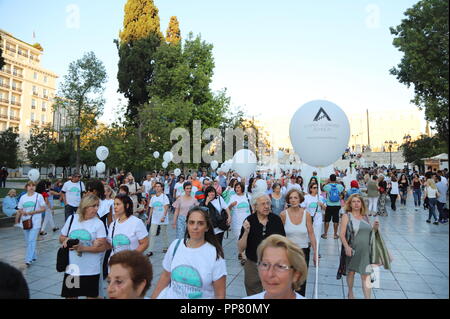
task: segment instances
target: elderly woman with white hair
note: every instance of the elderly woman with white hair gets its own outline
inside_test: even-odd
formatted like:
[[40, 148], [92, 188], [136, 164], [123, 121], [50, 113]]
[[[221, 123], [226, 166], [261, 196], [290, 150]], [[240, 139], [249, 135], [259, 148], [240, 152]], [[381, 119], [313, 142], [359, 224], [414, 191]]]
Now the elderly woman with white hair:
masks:
[[257, 294], [263, 292], [263, 287], [259, 278], [257, 262], [258, 262], [257, 253], [257, 249], [260, 243], [268, 237], [275, 234], [286, 236], [284, 226], [280, 217], [272, 213], [271, 212], [271, 201], [269, 195], [259, 193], [252, 197], [252, 203], [255, 209], [255, 213], [247, 217], [244, 221], [238, 243], [238, 248], [240, 253], [245, 252], [247, 259], [244, 269], [245, 273], [245, 284], [246, 292], [248, 296]]

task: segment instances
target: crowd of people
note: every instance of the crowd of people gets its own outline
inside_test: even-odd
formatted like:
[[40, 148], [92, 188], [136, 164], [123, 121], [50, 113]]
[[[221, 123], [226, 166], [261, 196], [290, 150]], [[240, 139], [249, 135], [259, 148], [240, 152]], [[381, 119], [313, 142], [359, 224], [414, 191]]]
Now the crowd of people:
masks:
[[[425, 221], [436, 225], [448, 223], [448, 171], [434, 171], [430, 169], [423, 173], [381, 168], [358, 168], [351, 173], [337, 170], [324, 181], [315, 171], [307, 184], [299, 172], [295, 170], [275, 175], [270, 172], [256, 172], [250, 179], [241, 178], [236, 172], [209, 174], [205, 171], [176, 176], [172, 173], [152, 172], [141, 181], [136, 181], [132, 174], [122, 171], [116, 176], [83, 182], [80, 174], [74, 174], [64, 183], [57, 181], [53, 186], [49, 181], [28, 182], [19, 198], [13, 189], [3, 201], [3, 211], [10, 216], [15, 215], [17, 226], [23, 228], [26, 244], [25, 264], [29, 267], [37, 260], [36, 245], [39, 236], [46, 236], [47, 226], [54, 232], [59, 229], [53, 219], [54, 201], [59, 200], [64, 207], [65, 221], [59, 239], [61, 246], [70, 248], [69, 265], [66, 269], [60, 295], [65, 298], [144, 298], [150, 286], [154, 274], [151, 262], [158, 241], [162, 243], [163, 271], [150, 298], [225, 298], [227, 269], [222, 245], [224, 234], [230, 232], [235, 238], [238, 257], [244, 269], [247, 298], [284, 298], [301, 299], [306, 297], [306, 280], [311, 258], [314, 265], [319, 264], [321, 257], [317, 248], [317, 240], [328, 239], [330, 222], [333, 222], [333, 239], [342, 241], [342, 254], [337, 273], [337, 279], [347, 275], [348, 299], [354, 298], [353, 285], [355, 273], [360, 274], [364, 284], [370, 274], [370, 235], [381, 227], [378, 218], [371, 220], [369, 216], [387, 216], [386, 202], [389, 198], [392, 213], [396, 213], [398, 200], [400, 210], [405, 210], [408, 197], [412, 193], [416, 212], [424, 208], [430, 213]], [[363, 284], [364, 297], [371, 298], [371, 288]], [[103, 295], [103, 278], [108, 282], [108, 296]], [[175, 238], [169, 238], [168, 226], [176, 230]]]

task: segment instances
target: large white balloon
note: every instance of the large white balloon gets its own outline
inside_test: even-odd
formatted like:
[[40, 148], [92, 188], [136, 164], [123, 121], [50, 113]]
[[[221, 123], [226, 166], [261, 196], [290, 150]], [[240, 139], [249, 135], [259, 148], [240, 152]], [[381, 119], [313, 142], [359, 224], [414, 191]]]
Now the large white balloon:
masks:
[[218, 161], [217, 160], [213, 160], [210, 165], [212, 166], [210, 167], [214, 170], [217, 169], [218, 165]]
[[261, 179], [257, 180], [253, 189], [252, 190], [252, 194], [266, 193], [265, 192], [267, 191], [267, 182]]
[[233, 158], [232, 167], [241, 177], [248, 177], [253, 173], [255, 172], [257, 164], [257, 159], [255, 154], [251, 151], [247, 149], [242, 149], [235, 153], [235, 154]]
[[158, 151], [155, 151], [153, 154], [153, 155], [156, 160], [157, 157], [158, 159], [160, 155]]
[[167, 163], [171, 162], [173, 158], [173, 153], [171, 152], [165, 152], [163, 156], [164, 161]]
[[164, 168], [167, 168], [168, 167], [168, 163], [164, 161], [162, 164], [163, 169]]
[[312, 166], [319, 167], [324, 167], [332, 164], [341, 157], [348, 145], [350, 134], [350, 127], [348, 119], [346, 115], [340, 107], [333, 103], [325, 100], [315, 100], [305, 104], [297, 110], [292, 119], [290, 125], [290, 139], [295, 151], [300, 157], [302, 161]]
[[40, 174], [39, 170], [35, 169], [31, 169], [28, 173], [28, 177], [31, 181], [35, 182], [39, 179], [40, 175]]
[[104, 162], [98, 162], [96, 165], [96, 171], [100, 174], [104, 173], [106, 169], [106, 166]]
[[101, 146], [96, 149], [96, 154], [97, 158], [101, 161], [103, 161], [109, 156], [109, 152], [108, 148], [104, 146]]
[[177, 167], [174, 171], [174, 174], [177, 178], [180, 174], [181, 176], [181, 170], [178, 168]]

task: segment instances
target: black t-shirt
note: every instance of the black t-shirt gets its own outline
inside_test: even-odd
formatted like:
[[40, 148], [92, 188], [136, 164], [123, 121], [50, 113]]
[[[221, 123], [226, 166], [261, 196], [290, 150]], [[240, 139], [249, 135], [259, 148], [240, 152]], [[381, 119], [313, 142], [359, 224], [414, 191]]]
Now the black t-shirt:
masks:
[[428, 179], [432, 178], [433, 174], [433, 172], [431, 171], [427, 171], [425, 174], [425, 178]]
[[[252, 261], [256, 263], [257, 261], [257, 249], [260, 243], [265, 239], [271, 235], [276, 234], [286, 236], [283, 223], [281, 219], [278, 215], [271, 213], [268, 216], [268, 220], [266, 226], [265, 234], [263, 237], [263, 225], [259, 221], [256, 213], [246, 218], [250, 224], [250, 229], [247, 240], [247, 245], [245, 253], [247, 258]], [[244, 233], [244, 229], [242, 226], [241, 231], [239, 238], [240, 240]]]

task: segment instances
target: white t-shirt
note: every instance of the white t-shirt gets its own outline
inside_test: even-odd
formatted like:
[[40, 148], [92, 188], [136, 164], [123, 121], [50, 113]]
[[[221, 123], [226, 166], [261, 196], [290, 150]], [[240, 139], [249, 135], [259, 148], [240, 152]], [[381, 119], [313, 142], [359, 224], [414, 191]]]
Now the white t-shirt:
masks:
[[[242, 298], [244, 299], [265, 299], [266, 291], [262, 291], [264, 292], [250, 296]], [[299, 294], [295, 292], [296, 298], [297, 299], [306, 299], [306, 298]]]
[[182, 196], [181, 195], [183, 192], [183, 187], [184, 181], [183, 183], [177, 182], [179, 183], [176, 183], [174, 188], [176, 191], [176, 197]]
[[[71, 181], [67, 181], [63, 186], [62, 190], [65, 194], [67, 204], [73, 207], [78, 207], [81, 201], [81, 193], [85, 191], [85, 186], [83, 182], [80, 182], [74, 183]], [[81, 186], [81, 191], [80, 188], [80, 184]]]
[[160, 196], [156, 196], [156, 195], [151, 198], [150, 205], [153, 209], [152, 214], [152, 218], [151, 222], [152, 224], [163, 225], [167, 225], [169, 222], [169, 214], [166, 215], [164, 222], [161, 222], [161, 218], [165, 217], [164, 216], [165, 206], [170, 204], [170, 202], [166, 194], [161, 194]]
[[[427, 197], [430, 198], [437, 198], [438, 196], [437, 197], [438, 190], [436, 189], [430, 188], [432, 187], [427, 186], [426, 189], [427, 193]], [[33, 221], [34, 223], [34, 220]]]
[[[139, 240], [142, 240], [148, 236], [148, 233], [145, 225], [142, 220], [134, 216], [130, 216], [125, 222], [121, 223], [117, 221], [117, 220], [110, 224], [108, 232], [108, 241], [112, 244], [113, 248], [111, 253], [111, 257], [115, 253], [126, 250], [135, 250], [139, 245]], [[114, 238], [112, 238], [112, 233], [114, 229]]]
[[302, 192], [303, 192], [303, 190], [300, 184], [294, 183], [296, 184], [289, 183], [291, 184], [288, 184], [287, 188], [287, 192], [288, 192], [292, 189], [296, 189]]
[[[322, 224], [323, 218], [321, 208], [319, 204], [318, 206], [318, 197], [307, 194], [303, 203], [302, 203], [313, 219], [313, 222], [314, 226], [321, 226]], [[320, 201], [324, 204], [326, 204], [326, 198], [320, 196]], [[316, 207], [317, 209], [317, 215], [316, 212]]]
[[[47, 207], [45, 201], [41, 194], [36, 193], [31, 196], [24, 194], [20, 199], [18, 204], [18, 208], [23, 210], [28, 213], [34, 211]], [[31, 218], [32, 218], [33, 229], [40, 229], [42, 220], [42, 213], [38, 214], [35, 214], [31, 216], [22, 216], [20, 221], [20, 225], [22, 225], [22, 222]]]
[[399, 193], [399, 187], [398, 182], [391, 182], [391, 190], [390, 194], [394, 195], [398, 195]]
[[[70, 233], [68, 234], [70, 224], [72, 217], [68, 218], [64, 226], [61, 231], [61, 234], [72, 239], [79, 239], [81, 245], [91, 247], [96, 239], [102, 238], [106, 238], [106, 234], [105, 227], [101, 220], [96, 217], [80, 222], [78, 214], [73, 214], [73, 221], [70, 229]], [[77, 252], [71, 250], [69, 253], [69, 264], [77, 265], [77, 268], [69, 267], [65, 273], [73, 275], [87, 276], [100, 274], [102, 262], [103, 252], [96, 253], [88, 252], [82, 252], [80, 257]]]
[[168, 180], [167, 179], [164, 183], [164, 194], [169, 195], [170, 193], [170, 185]]
[[149, 180], [145, 180], [143, 183], [144, 189], [144, 193], [149, 194], [152, 188], [152, 180], [148, 181]]
[[171, 244], [163, 260], [163, 269], [171, 273], [171, 284], [163, 290], [158, 297], [158, 299], [211, 299], [215, 297], [213, 282], [227, 275], [226, 264], [223, 258], [216, 259], [217, 254], [214, 246], [207, 242], [199, 248], [189, 248], [185, 246], [183, 241], [180, 242], [174, 256], [174, 250], [179, 240], [175, 240]]
[[97, 213], [99, 216], [101, 218], [106, 215], [110, 212], [111, 205], [111, 201], [112, 201], [112, 205], [114, 201], [115, 200], [100, 200], [99, 207]]

